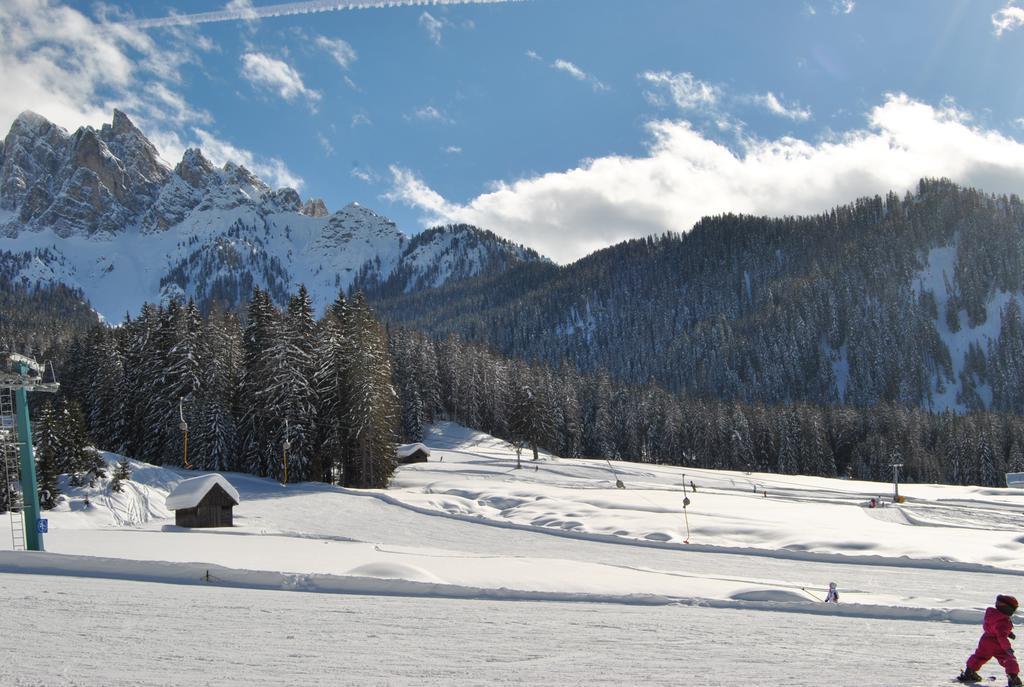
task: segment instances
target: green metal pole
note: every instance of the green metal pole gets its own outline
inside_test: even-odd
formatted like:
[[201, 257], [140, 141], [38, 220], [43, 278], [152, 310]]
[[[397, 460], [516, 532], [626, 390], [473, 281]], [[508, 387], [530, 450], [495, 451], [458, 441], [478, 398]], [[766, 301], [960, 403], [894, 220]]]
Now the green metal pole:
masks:
[[[42, 538], [38, 531], [37, 520], [40, 516], [40, 510], [36, 472], [29, 416], [27, 391], [24, 387], [15, 391], [16, 403], [17, 429], [20, 447], [21, 482], [24, 502], [23, 518], [24, 522], [26, 549], [33, 551], [42, 551]], [[27, 375], [29, 371], [28, 365], [18, 362], [17, 367], [20, 374]]]

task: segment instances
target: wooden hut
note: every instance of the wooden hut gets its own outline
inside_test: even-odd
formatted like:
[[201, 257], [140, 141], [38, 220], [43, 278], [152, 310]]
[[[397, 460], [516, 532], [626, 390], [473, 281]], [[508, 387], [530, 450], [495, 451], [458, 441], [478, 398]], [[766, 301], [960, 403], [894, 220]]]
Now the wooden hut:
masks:
[[396, 450], [396, 458], [398, 464], [406, 464], [422, 462], [427, 462], [431, 454], [430, 449], [421, 443], [415, 443], [398, 446]]
[[167, 510], [175, 510], [176, 526], [194, 528], [229, 527], [233, 526], [233, 507], [240, 503], [240, 498], [236, 489], [220, 474], [210, 474], [181, 481], [171, 492], [166, 499]]

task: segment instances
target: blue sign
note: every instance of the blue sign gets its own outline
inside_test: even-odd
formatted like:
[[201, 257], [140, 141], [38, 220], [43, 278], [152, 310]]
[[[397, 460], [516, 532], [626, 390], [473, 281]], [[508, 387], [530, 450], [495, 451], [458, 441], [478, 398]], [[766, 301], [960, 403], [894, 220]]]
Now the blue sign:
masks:
[[42, 518], [38, 518], [36, 523], [37, 527], [37, 533], [42, 534], [48, 533], [48, 519]]

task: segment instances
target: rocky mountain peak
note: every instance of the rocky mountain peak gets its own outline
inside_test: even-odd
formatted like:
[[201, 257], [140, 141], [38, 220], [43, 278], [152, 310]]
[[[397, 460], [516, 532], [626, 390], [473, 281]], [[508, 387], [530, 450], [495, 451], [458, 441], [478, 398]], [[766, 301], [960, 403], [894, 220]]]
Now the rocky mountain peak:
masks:
[[19, 114], [11, 126], [11, 133], [18, 133], [24, 135], [41, 135], [47, 130], [56, 126], [44, 117], [32, 111], [26, 110]]
[[240, 187], [250, 187], [258, 193], [269, 193], [271, 188], [245, 167], [229, 161], [224, 165], [223, 170], [227, 181]]
[[0, 172], [0, 209], [19, 210], [30, 195], [33, 199], [33, 204], [38, 205], [53, 192], [54, 178], [65, 158], [68, 138], [67, 132], [34, 112], [27, 111], [20, 114], [13, 123], [4, 141], [4, 154]]
[[[325, 217], [330, 214], [324, 202], [321, 198], [310, 198], [300, 211], [301, 214], [312, 217]], [[2, 150], [0, 150], [0, 155], [2, 155]]]
[[205, 188], [209, 185], [215, 169], [212, 163], [205, 157], [199, 148], [190, 148], [185, 151], [182, 159], [175, 168], [175, 173], [179, 176], [190, 186], [197, 189]]
[[[126, 114], [121, 110], [114, 108], [112, 122], [109, 129], [114, 136], [119, 136], [132, 134], [142, 136], [142, 134]], [[104, 125], [103, 129], [106, 134], [108, 126]]]
[[302, 206], [301, 199], [298, 193], [293, 188], [282, 188], [272, 193], [272, 199], [277, 208], [284, 211], [299, 212]]
[[169, 179], [171, 172], [167, 165], [162, 161], [156, 148], [122, 111], [115, 109], [111, 125], [104, 124], [99, 135], [116, 157], [120, 159], [130, 179], [130, 185], [144, 187], [143, 193], [151, 199], [155, 196], [156, 186], [162, 185]]
[[78, 130], [71, 139], [71, 164], [77, 168], [84, 168], [94, 173], [98, 181], [119, 201], [123, 202], [127, 198], [126, 177], [125, 172], [121, 163], [111, 152], [105, 143], [91, 127], [85, 127]]

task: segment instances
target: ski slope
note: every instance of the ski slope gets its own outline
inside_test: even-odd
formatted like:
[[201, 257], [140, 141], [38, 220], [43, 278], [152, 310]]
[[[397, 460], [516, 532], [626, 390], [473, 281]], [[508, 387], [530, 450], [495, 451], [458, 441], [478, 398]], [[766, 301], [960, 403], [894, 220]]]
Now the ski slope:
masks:
[[[60, 608], [78, 598], [93, 619], [121, 615], [120, 598], [130, 598], [133, 616], [124, 625], [141, 628], [149, 607], [160, 616], [159, 628], [148, 630], [125, 666], [97, 664], [87, 647], [69, 649], [78, 684], [180, 683], [178, 673], [166, 673], [144, 648], [162, 645], [161, 633], [182, 634], [192, 613], [202, 613], [209, 642], [221, 642], [233, 619], [243, 615], [267, 653], [246, 650], [238, 637], [212, 650], [205, 662], [236, 666], [245, 683], [299, 684], [309, 665], [290, 673], [299, 656], [320, 664], [332, 660], [327, 641], [292, 656], [287, 650], [296, 637], [375, 634], [382, 647], [357, 660], [341, 684], [447, 684], [456, 678], [474, 684], [734, 684], [737, 676], [767, 684], [821, 684], [864, 685], [864, 669], [884, 671], [872, 684], [928, 684], [955, 674], [977, 638], [982, 612], [998, 592], [1018, 594], [1024, 577], [1023, 492], [1017, 490], [901, 484], [907, 503], [871, 509], [868, 500], [891, 497], [891, 485], [818, 478], [685, 470], [698, 489], [683, 517], [682, 468], [566, 459], [545, 455], [516, 469], [515, 451], [501, 440], [443, 422], [428, 431], [431, 461], [400, 468], [388, 490], [358, 492], [315, 483], [284, 486], [248, 475], [226, 475], [241, 495], [233, 529], [193, 531], [176, 528], [163, 500], [176, 483], [197, 473], [134, 463], [133, 480], [120, 495], [102, 485], [74, 491], [49, 517], [46, 553], [11, 552], [9, 540], [0, 542], [0, 605], [33, 624], [73, 636], [87, 630]], [[34, 665], [14, 650], [0, 673], [36, 676], [26, 684], [65, 684], [57, 672], [23, 673]], [[645, 681], [613, 673], [615, 656], [647, 671]], [[829, 580], [838, 582], [842, 604], [820, 604]], [[62, 589], [62, 600], [41, 598], [39, 589]], [[485, 671], [473, 661], [476, 656], [499, 656]], [[410, 654], [423, 658], [422, 674], [407, 665]], [[202, 599], [218, 612], [196, 611]]]

